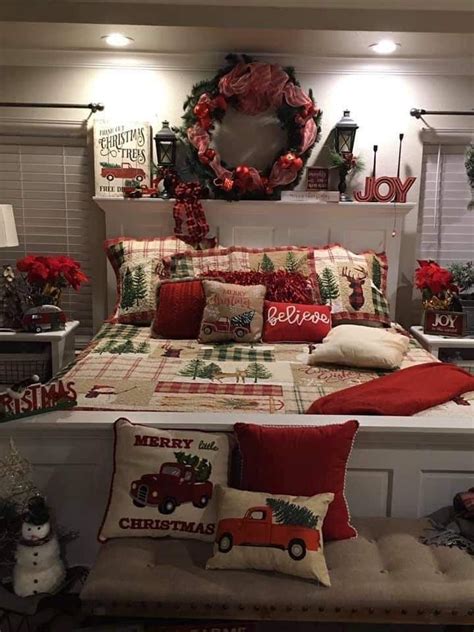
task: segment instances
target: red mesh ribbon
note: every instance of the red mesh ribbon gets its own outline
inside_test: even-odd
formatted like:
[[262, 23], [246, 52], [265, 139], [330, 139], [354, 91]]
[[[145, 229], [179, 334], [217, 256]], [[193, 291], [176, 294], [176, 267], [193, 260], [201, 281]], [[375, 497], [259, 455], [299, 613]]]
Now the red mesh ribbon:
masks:
[[203, 194], [203, 189], [199, 183], [189, 182], [183, 182], [176, 185], [174, 192], [176, 200], [173, 209], [173, 214], [175, 222], [174, 233], [178, 238], [195, 247], [201, 243], [209, 232], [209, 226], [206, 219], [203, 206], [200, 199]]

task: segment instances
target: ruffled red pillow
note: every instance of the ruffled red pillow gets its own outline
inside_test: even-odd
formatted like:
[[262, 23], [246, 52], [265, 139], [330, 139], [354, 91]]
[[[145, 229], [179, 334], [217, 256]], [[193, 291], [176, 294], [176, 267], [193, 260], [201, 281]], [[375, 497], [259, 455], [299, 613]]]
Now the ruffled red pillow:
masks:
[[320, 343], [327, 335], [331, 328], [331, 307], [324, 305], [317, 305], [285, 303], [265, 301], [264, 308], [264, 325], [262, 338], [263, 342], [311, 342]]
[[226, 271], [212, 270], [203, 275], [207, 278], [217, 278], [227, 283], [242, 285], [246, 286], [251, 285], [263, 285], [267, 288], [265, 300], [284, 303], [292, 303], [313, 304], [315, 301], [315, 286], [311, 279], [299, 273], [292, 273], [282, 270], [272, 272], [252, 271]]

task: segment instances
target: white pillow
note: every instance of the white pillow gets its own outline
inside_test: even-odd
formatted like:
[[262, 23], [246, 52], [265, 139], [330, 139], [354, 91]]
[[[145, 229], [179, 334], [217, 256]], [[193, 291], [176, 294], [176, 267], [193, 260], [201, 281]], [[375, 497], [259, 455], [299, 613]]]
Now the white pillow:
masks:
[[390, 330], [368, 327], [360, 325], [340, 325], [333, 328], [321, 344], [316, 346], [308, 358], [308, 364], [313, 366], [328, 363], [360, 368], [368, 368], [390, 370], [399, 368], [409, 345], [409, 338]]

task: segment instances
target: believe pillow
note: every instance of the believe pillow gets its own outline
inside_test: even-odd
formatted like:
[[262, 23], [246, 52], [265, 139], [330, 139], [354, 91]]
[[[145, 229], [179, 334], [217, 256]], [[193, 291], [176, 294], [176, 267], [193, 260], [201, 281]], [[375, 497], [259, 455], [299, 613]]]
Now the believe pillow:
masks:
[[229, 453], [228, 438], [225, 434], [157, 429], [152, 427], [132, 424], [127, 419], [118, 419], [115, 424], [115, 441], [114, 470], [107, 509], [99, 534], [100, 541], [118, 537], [168, 537], [214, 540], [216, 519], [215, 484], [227, 484], [228, 459]]
[[157, 309], [152, 325], [152, 336], [173, 339], [196, 339], [199, 334], [200, 326], [205, 303], [205, 297], [201, 279], [184, 279], [182, 280], [164, 281], [157, 287]]
[[294, 304], [265, 301], [264, 308], [264, 325], [262, 338], [264, 342], [321, 342], [327, 335], [331, 328], [331, 310], [329, 306]]
[[357, 533], [350, 523], [349, 512], [345, 497], [345, 481], [347, 464], [359, 423], [354, 420], [345, 423], [314, 427], [292, 427], [286, 426], [272, 427], [253, 424], [236, 423], [234, 427], [238, 441], [242, 462], [240, 488], [251, 491], [263, 491], [274, 494], [283, 494], [307, 496], [328, 492], [334, 493], [334, 499], [329, 508], [323, 527], [324, 540], [337, 540], [355, 537]]
[[216, 490], [217, 502], [217, 530], [214, 554], [207, 562], [206, 569], [250, 569], [274, 571], [318, 581], [325, 586], [331, 586], [323, 550], [322, 526], [333, 494], [327, 493], [314, 496], [310, 498], [274, 495], [244, 491], [218, 486]]

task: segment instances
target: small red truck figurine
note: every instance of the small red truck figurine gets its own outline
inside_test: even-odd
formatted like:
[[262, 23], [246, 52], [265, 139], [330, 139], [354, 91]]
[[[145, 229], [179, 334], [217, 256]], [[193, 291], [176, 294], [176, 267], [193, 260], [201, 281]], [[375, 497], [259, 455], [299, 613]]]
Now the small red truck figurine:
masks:
[[133, 503], [136, 507], [157, 506], [160, 513], [167, 514], [173, 513], [177, 506], [181, 504], [191, 502], [195, 507], [202, 508], [206, 507], [212, 497], [213, 489], [213, 484], [208, 480], [201, 482], [196, 481], [196, 468], [177, 462], [169, 462], [163, 464], [158, 474], [145, 474], [138, 480], [132, 482], [130, 492]]
[[274, 524], [273, 519], [273, 511], [268, 505], [251, 507], [242, 518], [232, 518], [220, 520], [218, 524], [216, 541], [220, 552], [226, 553], [230, 551], [233, 546], [247, 546], [270, 547], [286, 550], [291, 558], [296, 561], [303, 559], [308, 551], [317, 551], [320, 547], [320, 535], [317, 529], [287, 524]]
[[145, 171], [142, 168], [134, 167], [129, 163], [122, 163], [122, 165], [102, 165], [101, 172], [101, 176], [106, 178], [109, 182], [117, 178], [128, 178], [136, 180], [140, 182], [145, 179], [146, 175]]

